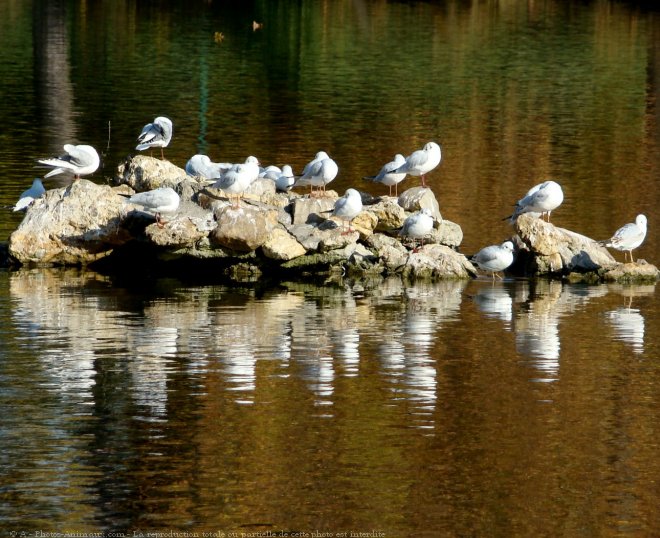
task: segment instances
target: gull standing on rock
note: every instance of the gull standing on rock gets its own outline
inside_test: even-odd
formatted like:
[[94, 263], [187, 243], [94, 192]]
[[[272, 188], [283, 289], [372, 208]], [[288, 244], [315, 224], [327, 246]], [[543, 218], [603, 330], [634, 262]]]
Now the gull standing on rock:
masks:
[[627, 259], [626, 252], [630, 252], [631, 263], [634, 263], [632, 250], [640, 246], [645, 238], [647, 230], [647, 219], [645, 215], [639, 214], [636, 218], [634, 223], [628, 223], [618, 229], [612, 237], [608, 240], [600, 241], [599, 244], [606, 247], [610, 247], [620, 251], [624, 251], [624, 264]]
[[36, 199], [41, 197], [46, 191], [41, 180], [39, 178], [35, 178], [30, 188], [21, 193], [19, 199], [13, 208], [13, 211], [19, 211], [25, 209], [33, 203]]
[[352, 232], [351, 225], [352, 220], [362, 211], [363, 206], [361, 196], [359, 192], [352, 188], [348, 188], [344, 196], [337, 199], [332, 214], [348, 224], [348, 229], [341, 233], [343, 235]]
[[415, 176], [421, 176], [422, 186], [426, 188], [425, 175], [437, 167], [441, 160], [441, 148], [436, 142], [428, 142], [423, 149], [414, 152], [406, 158], [404, 163], [393, 172], [403, 173]]
[[419, 211], [407, 217], [404, 222], [400, 234], [401, 236], [413, 238], [413, 240], [420, 239], [421, 243], [420, 247], [414, 248], [412, 252], [416, 252], [424, 245], [424, 238], [433, 231], [434, 224], [433, 211], [429, 208], [424, 208]]
[[514, 223], [518, 216], [524, 213], [531, 213], [542, 218], [547, 213], [547, 222], [550, 222], [550, 215], [553, 210], [560, 206], [564, 199], [563, 191], [560, 185], [554, 181], [547, 181], [533, 187], [527, 192], [525, 196], [516, 203], [513, 214], [503, 220], [510, 219], [511, 223]]
[[164, 161], [164, 155], [163, 148], [168, 146], [171, 140], [173, 131], [173, 126], [172, 122], [169, 118], [160, 116], [155, 118], [154, 122], [145, 125], [137, 139], [138, 143], [136, 149], [140, 151], [157, 147], [161, 147], [161, 157]]
[[235, 204], [232, 200], [232, 207], [237, 208], [240, 204], [240, 200], [244, 191], [259, 177], [259, 162], [257, 158], [253, 156], [249, 156], [243, 164], [235, 164], [222, 174], [221, 178], [212, 185], [215, 188], [225, 191], [231, 200], [231, 195], [236, 195]]
[[178, 209], [180, 201], [179, 195], [170, 187], [161, 187], [153, 190], [138, 193], [131, 195], [121, 195], [129, 198], [128, 202], [137, 205], [142, 206], [146, 211], [155, 215], [157, 225], [162, 228], [166, 222], [162, 220], [162, 213], [170, 214], [174, 213]]
[[482, 249], [469, 259], [474, 262], [483, 270], [491, 272], [494, 280], [497, 272], [503, 271], [513, 263], [514, 255], [513, 256], [514, 246], [511, 241], [507, 241], [499, 245], [494, 245], [488, 246]]
[[389, 187], [389, 195], [392, 196], [392, 188], [394, 185], [395, 191], [395, 196], [398, 196], [398, 185], [406, 176], [406, 172], [396, 172], [396, 170], [400, 168], [405, 164], [406, 160], [401, 154], [396, 154], [394, 160], [384, 165], [376, 176], [368, 176], [363, 179], [369, 179], [375, 182], [381, 183]]
[[43, 177], [45, 178], [60, 174], [68, 170], [74, 174], [74, 180], [78, 180], [81, 176], [91, 174], [97, 170], [100, 163], [100, 159], [98, 153], [92, 146], [86, 145], [78, 145], [66, 144], [63, 146], [65, 153], [58, 157], [38, 160], [38, 163], [54, 168]]
[[313, 187], [318, 187], [317, 194], [322, 189], [324, 192], [327, 184], [334, 180], [338, 173], [338, 166], [334, 160], [330, 158], [325, 151], [321, 151], [316, 154], [315, 158], [306, 165], [301, 176], [297, 180], [293, 186], [303, 186], [310, 185], [310, 196], [313, 196]]

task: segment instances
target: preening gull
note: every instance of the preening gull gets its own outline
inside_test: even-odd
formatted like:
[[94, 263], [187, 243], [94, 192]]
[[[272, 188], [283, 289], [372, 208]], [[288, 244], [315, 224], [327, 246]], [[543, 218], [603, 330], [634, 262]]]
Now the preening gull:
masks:
[[96, 150], [91, 145], [78, 145], [66, 144], [63, 146], [65, 153], [58, 157], [38, 160], [38, 162], [54, 169], [44, 175], [44, 179], [67, 171], [74, 173], [74, 180], [80, 179], [81, 176], [91, 174], [97, 170], [100, 163], [100, 159]]
[[163, 148], [168, 146], [171, 140], [173, 131], [173, 126], [172, 122], [169, 118], [160, 116], [155, 118], [153, 122], [145, 125], [137, 139], [138, 143], [136, 149], [140, 151], [157, 147], [161, 147], [161, 158], [164, 159]]

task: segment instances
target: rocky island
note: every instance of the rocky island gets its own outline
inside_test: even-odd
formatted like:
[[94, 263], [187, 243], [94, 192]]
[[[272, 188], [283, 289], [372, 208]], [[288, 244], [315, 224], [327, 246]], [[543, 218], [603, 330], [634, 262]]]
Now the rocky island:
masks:
[[[395, 197], [376, 197], [360, 192], [364, 208], [352, 222], [349, 232], [332, 213], [338, 195], [333, 191], [314, 197], [289, 192], [278, 193], [271, 179], [259, 179], [247, 189], [239, 206], [231, 204], [226, 194], [171, 163], [146, 156], [134, 156], [121, 163], [111, 185], [100, 185], [80, 178], [64, 188], [49, 190], [29, 207], [22, 222], [9, 238], [7, 260], [8, 264], [37, 266], [72, 265], [121, 269], [152, 266], [206, 267], [236, 281], [297, 276], [301, 278], [334, 275], [374, 277], [398, 275], [405, 279], [463, 279], [476, 277], [477, 269], [459, 249], [464, 235], [459, 225], [442, 218], [436, 198], [430, 188], [414, 187]], [[660, 273], [656, 267], [645, 262], [620, 264], [598, 242], [524, 213], [515, 222], [516, 260], [508, 272], [523, 276], [547, 276], [589, 281], [656, 281]], [[177, 212], [158, 221], [154, 215], [127, 200], [127, 195], [170, 186], [181, 196]], [[426, 207], [433, 214], [435, 225], [422, 246], [413, 247], [399, 232], [407, 216]]]

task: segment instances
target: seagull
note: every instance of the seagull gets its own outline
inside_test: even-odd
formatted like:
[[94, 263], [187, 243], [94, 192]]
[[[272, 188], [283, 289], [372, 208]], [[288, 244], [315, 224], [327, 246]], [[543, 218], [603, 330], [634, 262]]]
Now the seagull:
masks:
[[237, 195], [236, 203], [232, 203], [232, 207], [237, 208], [240, 204], [240, 199], [244, 191], [258, 178], [259, 172], [259, 162], [257, 158], [253, 156], [249, 156], [243, 164], [235, 164], [222, 174], [222, 176], [211, 186], [222, 190], [231, 195]]
[[361, 196], [359, 192], [352, 188], [348, 188], [344, 196], [337, 199], [332, 214], [340, 219], [344, 222], [348, 222], [348, 229], [341, 233], [345, 235], [353, 231], [351, 228], [351, 222], [362, 210], [363, 206]]
[[189, 159], [185, 166], [186, 173], [194, 177], [198, 177], [204, 179], [216, 179], [220, 178], [223, 172], [229, 169], [233, 165], [230, 163], [218, 163], [212, 162], [208, 156], [203, 154], [196, 154]]
[[423, 149], [414, 152], [406, 158], [404, 163], [393, 172], [398, 173], [403, 173], [416, 176], [421, 176], [422, 186], [426, 188], [425, 175], [437, 167], [441, 160], [441, 149], [439, 145], [434, 142], [428, 142]]
[[13, 208], [13, 211], [19, 211], [25, 209], [31, 205], [36, 199], [41, 197], [46, 191], [40, 179], [36, 177], [33, 182], [30, 188], [21, 193], [19, 199]]
[[610, 247], [620, 251], [624, 251], [624, 264], [627, 259], [626, 252], [630, 252], [631, 263], [634, 263], [632, 250], [640, 246], [645, 238], [647, 230], [647, 219], [645, 215], [639, 214], [636, 218], [634, 223], [628, 223], [618, 229], [612, 237], [608, 240], [600, 241], [599, 244], [606, 247]]
[[297, 180], [293, 186], [301, 186], [310, 185], [310, 196], [313, 196], [313, 186], [319, 187], [319, 192], [321, 188], [325, 191], [326, 185], [336, 178], [338, 171], [338, 167], [335, 161], [329, 157], [326, 152], [321, 151], [316, 154], [315, 158], [306, 165], [301, 176]]
[[401, 230], [399, 234], [405, 237], [409, 237], [413, 239], [421, 239], [421, 246], [412, 250], [416, 253], [423, 245], [424, 239], [433, 229], [434, 224], [433, 213], [430, 208], [424, 208], [419, 211], [407, 217], [404, 222]]
[[135, 195], [121, 195], [128, 196], [128, 202], [141, 206], [148, 212], [155, 214], [157, 225], [162, 228], [164, 224], [162, 217], [162, 213], [175, 213], [179, 206], [180, 198], [176, 191], [170, 187], [162, 187], [152, 190], [134, 194]]
[[513, 263], [513, 254], [514, 246], [511, 241], [507, 241], [499, 245], [492, 245], [484, 248], [471, 257], [471, 261], [475, 262], [481, 269], [492, 273], [493, 281], [495, 278], [496, 272], [503, 271]]
[[283, 166], [280, 174], [275, 180], [276, 190], [280, 192], [285, 192], [289, 191], [292, 187], [295, 181], [294, 175], [291, 166], [287, 164]]
[[560, 206], [563, 201], [564, 196], [561, 186], [554, 181], [547, 181], [533, 187], [527, 192], [525, 196], [516, 203], [513, 214], [502, 220], [510, 219], [511, 223], [514, 223], [518, 216], [524, 213], [540, 214], [543, 219], [543, 214], [547, 214], [547, 222], [550, 222], [550, 215], [553, 210]]
[[369, 176], [362, 178], [372, 180], [372, 181], [381, 183], [389, 187], [389, 195], [392, 196], [392, 187], [395, 186], [395, 196], [398, 196], [398, 184], [405, 178], [406, 174], [405, 172], [401, 172], [397, 173], [396, 170], [405, 164], [406, 159], [400, 154], [396, 154], [394, 160], [384, 165], [376, 176]]
[[81, 176], [91, 174], [97, 170], [100, 163], [100, 159], [98, 153], [92, 146], [86, 145], [78, 145], [66, 144], [63, 146], [65, 153], [58, 157], [38, 160], [38, 163], [54, 168], [43, 177], [45, 178], [60, 174], [68, 170], [74, 174], [74, 180], [78, 180]]
[[172, 121], [166, 117], [159, 116], [153, 122], [145, 125], [137, 139], [139, 143], [135, 148], [140, 151], [157, 147], [161, 147], [161, 157], [164, 161], [163, 147], [167, 147], [172, 137], [173, 127]]
[[274, 181], [281, 175], [282, 171], [280, 168], [274, 165], [269, 165], [267, 168], [260, 169], [259, 178], [270, 179]]

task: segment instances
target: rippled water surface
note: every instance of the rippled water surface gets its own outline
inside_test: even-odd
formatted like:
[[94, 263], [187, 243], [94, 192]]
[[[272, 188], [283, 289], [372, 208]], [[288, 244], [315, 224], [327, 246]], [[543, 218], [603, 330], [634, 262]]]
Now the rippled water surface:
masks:
[[[4, 532], [173, 532], [262, 533], [381, 533], [385, 536], [654, 536], [660, 534], [660, 382], [656, 285], [572, 285], [560, 282], [517, 280], [403, 284], [400, 280], [237, 285], [205, 275], [155, 275], [138, 266], [116, 276], [75, 269], [0, 270], [0, 529]], [[489, 1], [480, 2], [286, 1], [266, 2], [29, 0], [0, 2], [0, 240], [5, 240], [23, 217], [7, 209], [40, 172], [33, 164], [68, 142], [91, 143], [102, 153], [103, 167], [90, 179], [104, 184], [129, 153], [142, 126], [159, 114], [173, 118], [175, 136], [165, 156], [182, 167], [193, 153], [205, 152], [218, 161], [238, 161], [253, 153], [265, 164], [291, 164], [298, 173], [320, 148], [334, 156], [341, 170], [332, 186], [342, 193], [349, 185], [377, 194], [383, 188], [363, 180], [399, 152], [408, 154], [432, 139], [443, 145], [443, 162], [428, 178], [444, 217], [463, 227], [465, 254], [509, 237], [512, 228], [501, 220], [529, 186], [551, 177], [564, 185], [565, 203], [552, 215], [555, 224], [601, 239], [641, 212], [649, 216], [649, 237], [634, 254], [658, 265], [660, 18], [651, 2]], [[66, 179], [46, 179], [47, 189], [66, 185]]]

